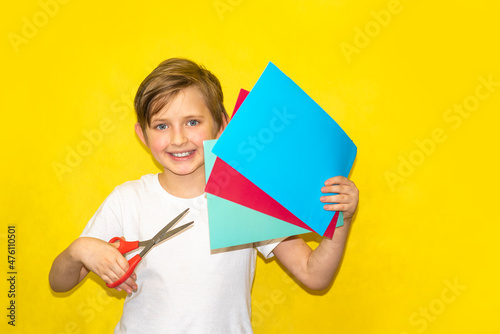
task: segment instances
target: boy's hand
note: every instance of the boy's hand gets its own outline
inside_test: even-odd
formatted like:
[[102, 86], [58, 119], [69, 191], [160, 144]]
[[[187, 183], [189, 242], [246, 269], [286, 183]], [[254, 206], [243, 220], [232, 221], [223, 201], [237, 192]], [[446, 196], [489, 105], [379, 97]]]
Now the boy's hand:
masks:
[[[106, 284], [110, 284], [116, 281], [124, 275], [129, 267], [129, 263], [121, 253], [116, 249], [119, 247], [118, 243], [110, 244], [102, 240], [96, 238], [82, 237], [75, 241], [76, 253], [82, 263], [85, 267], [99, 276]], [[137, 277], [134, 272], [127, 280], [115, 289], [119, 291], [123, 290], [130, 294], [138, 289], [135, 281]]]
[[336, 176], [325, 181], [325, 186], [320, 190], [324, 193], [338, 193], [335, 195], [326, 195], [319, 198], [323, 202], [333, 204], [325, 204], [324, 209], [332, 211], [342, 211], [344, 216], [344, 221], [350, 221], [352, 218], [357, 207], [359, 196], [359, 192], [354, 182], [342, 176]]

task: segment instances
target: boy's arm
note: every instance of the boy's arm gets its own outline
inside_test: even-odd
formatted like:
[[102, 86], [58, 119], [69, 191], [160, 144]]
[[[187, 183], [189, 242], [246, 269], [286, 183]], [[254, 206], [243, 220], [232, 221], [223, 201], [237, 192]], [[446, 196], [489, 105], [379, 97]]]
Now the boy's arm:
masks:
[[346, 242], [352, 219], [358, 203], [359, 193], [354, 183], [346, 178], [341, 176], [337, 176], [326, 181], [325, 185], [322, 189], [322, 193], [337, 193], [337, 195], [322, 196], [321, 201], [328, 203], [337, 203], [335, 204], [325, 204], [324, 209], [332, 211], [342, 211], [344, 216], [344, 226], [336, 228], [332, 239], [324, 238], [320, 244], [314, 251], [306, 244], [302, 238], [298, 236], [290, 237], [279, 244], [273, 251], [274, 254], [281, 263], [300, 281], [309, 288], [316, 290], [322, 290], [329, 286], [340, 263]]
[[49, 275], [49, 282], [53, 291], [58, 292], [65, 292], [70, 290], [80, 282], [86, 275], [89, 271], [80, 262], [75, 260], [72, 254], [73, 244], [72, 244], [57, 256], [52, 265]]
[[[118, 243], [110, 244], [99, 239], [87, 237], [82, 237], [77, 239], [55, 259], [49, 274], [49, 282], [52, 289], [56, 292], [65, 292], [70, 290], [74, 287], [91, 271], [95, 273], [108, 284], [118, 280], [125, 273], [129, 266], [128, 262], [117, 249]], [[119, 291], [124, 290], [128, 293], [137, 290], [136, 277], [135, 273], [116, 289]]]

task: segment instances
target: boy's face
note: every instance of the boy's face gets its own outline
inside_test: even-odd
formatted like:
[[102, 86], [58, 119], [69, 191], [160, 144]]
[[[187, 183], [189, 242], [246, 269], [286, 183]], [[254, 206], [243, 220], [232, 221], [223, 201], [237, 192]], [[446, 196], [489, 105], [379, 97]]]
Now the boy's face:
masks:
[[[214, 135], [215, 131], [213, 118], [204, 101], [203, 94], [194, 86], [190, 86], [181, 91], [151, 119], [151, 125], [147, 127], [145, 136], [139, 124], [136, 124], [136, 132], [145, 145], [149, 147], [154, 157], [164, 168], [165, 176], [172, 175], [191, 175], [195, 176], [204, 175], [204, 163], [203, 140], [215, 139]], [[218, 138], [222, 130], [217, 133]]]

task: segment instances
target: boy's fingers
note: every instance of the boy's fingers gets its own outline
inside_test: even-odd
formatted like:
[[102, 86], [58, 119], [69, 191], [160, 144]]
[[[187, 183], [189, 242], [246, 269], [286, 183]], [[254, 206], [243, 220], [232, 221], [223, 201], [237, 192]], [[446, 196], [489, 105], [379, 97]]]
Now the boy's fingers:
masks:
[[349, 188], [356, 188], [356, 186], [354, 182], [347, 178], [342, 176], [338, 176], [331, 178], [326, 181], [325, 182], [325, 186], [333, 186], [337, 185], [342, 186]]
[[[118, 291], [124, 290], [125, 292], [129, 294], [137, 290], [138, 287], [136, 282], [137, 276], [134, 272], [127, 280], [114, 289]], [[115, 282], [123, 276], [117, 276], [114, 272], [113, 275], [104, 276], [103, 279], [107, 284], [111, 284], [111, 283]]]
[[337, 211], [346, 212], [349, 207], [348, 208], [348, 204], [326, 204], [325, 206], [324, 204], [324, 209], [330, 211]]
[[117, 264], [119, 265], [120, 269], [126, 272], [128, 269], [130, 265], [126, 258], [121, 255], [117, 258]]
[[129, 265], [125, 258], [122, 259], [126, 262], [121, 261], [121, 259], [117, 259], [116, 261], [109, 263], [107, 267], [105, 269], [95, 272], [108, 284], [110, 284], [117, 281], [118, 280], [125, 274], [127, 269], [128, 269]]
[[353, 182], [343, 176], [335, 176], [325, 181], [325, 185], [329, 185], [340, 184], [346, 184], [349, 182]]
[[[138, 286], [137, 285], [135, 282], [135, 279], [132, 279], [132, 275], [127, 280], [118, 287], [119, 288], [123, 289], [126, 293], [130, 294], [133, 292], [137, 291]], [[133, 274], [134, 276], [135, 274], [135, 273]]]
[[338, 195], [323, 196], [319, 199], [323, 202], [336, 203], [347, 203], [351, 202], [351, 200], [349, 196], [341, 194], [336, 194]]
[[357, 196], [358, 191], [356, 187], [352, 186], [342, 185], [334, 185], [332, 186], [326, 186], [321, 188], [321, 192], [325, 193], [339, 194], [343, 194], [351, 196]]
[[137, 286], [136, 279], [133, 279], [132, 276], [128, 278], [125, 282], [127, 285], [131, 287], [135, 290], [137, 289]]
[[[115, 242], [109, 244], [111, 245], [117, 249], [119, 248], [121, 240], [120, 242], [120, 240], [116, 240]], [[122, 241], [125, 241], [126, 240], [124, 236], [119, 237], [124, 240]]]
[[342, 185], [331, 185], [329, 186], [325, 186], [321, 188], [321, 191], [324, 193], [343, 193], [347, 191], [347, 187]]

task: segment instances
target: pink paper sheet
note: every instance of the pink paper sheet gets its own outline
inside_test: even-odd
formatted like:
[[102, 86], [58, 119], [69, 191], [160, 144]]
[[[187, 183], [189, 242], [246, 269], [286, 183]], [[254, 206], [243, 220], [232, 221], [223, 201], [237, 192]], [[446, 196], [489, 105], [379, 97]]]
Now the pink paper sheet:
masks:
[[[313, 231], [313, 230], [266, 193], [218, 157], [206, 186], [206, 192], [268, 215], [306, 229]], [[329, 226], [324, 234], [325, 237], [332, 238], [334, 233], [338, 216], [338, 211], [334, 216]], [[233, 112], [233, 116], [249, 93], [248, 91], [241, 89]]]
[[234, 108], [233, 113], [231, 117], [232, 118], [239, 108], [249, 93], [249, 91], [242, 89], [240, 89], [239, 95], [238, 95], [236, 103]]

